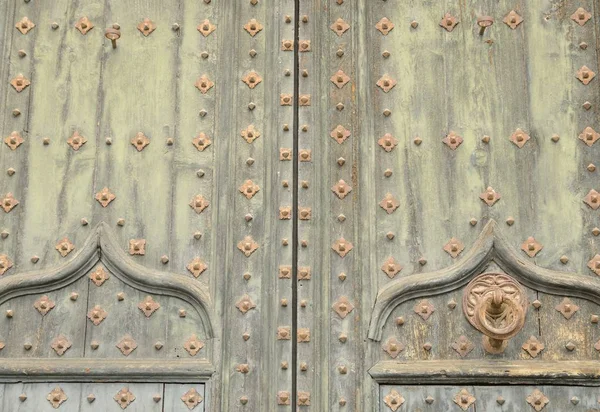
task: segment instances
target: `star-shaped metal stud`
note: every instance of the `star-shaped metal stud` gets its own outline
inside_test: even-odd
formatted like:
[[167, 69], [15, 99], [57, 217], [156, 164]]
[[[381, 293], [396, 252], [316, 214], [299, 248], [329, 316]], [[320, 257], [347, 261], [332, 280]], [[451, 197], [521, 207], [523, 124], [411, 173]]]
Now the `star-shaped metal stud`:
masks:
[[595, 72], [594, 72], [586, 66], [584, 65], [577, 71], [576, 75], [577, 79], [578, 79], [585, 85], [589, 84], [594, 78], [595, 76]]
[[340, 89], [344, 87], [350, 80], [350, 77], [345, 74], [342, 70], [338, 70], [330, 79], [331, 82]]
[[46, 399], [49, 401], [53, 408], [57, 409], [58, 408], [59, 408], [62, 403], [65, 402], [68, 398], [65, 393], [61, 387], [57, 386], [48, 394]]
[[104, 207], [106, 207], [117, 197], [106, 187], [105, 186], [102, 190], [95, 195], [95, 199]]
[[16, 150], [24, 141], [24, 140], [21, 135], [17, 131], [13, 131], [11, 134], [4, 139], [5, 144], [12, 150]]
[[67, 256], [70, 252], [74, 250], [75, 248], [74, 244], [67, 238], [65, 237], [57, 243], [55, 247], [62, 257], [63, 257]]
[[254, 71], [251, 71], [245, 75], [242, 79], [242, 80], [250, 89], [254, 89], [256, 86], [262, 82], [262, 78], [258, 73]]
[[571, 19], [581, 26], [585, 25], [588, 20], [592, 17], [591, 13], [581, 7], [579, 7], [570, 17]]
[[443, 17], [439, 23], [439, 25], [449, 32], [453, 31], [456, 26], [459, 22], [457, 18], [448, 13], [446, 13]]
[[214, 82], [213, 82], [205, 75], [200, 76], [195, 83], [195, 87], [203, 94], [205, 94], [214, 86]]
[[453, 400], [461, 409], [466, 410], [474, 403], [475, 403], [476, 399], [471, 393], [469, 393], [467, 389], [463, 388], [458, 394], [457, 393], [453, 399]]
[[145, 250], [146, 240], [144, 239], [131, 239], [129, 242], [129, 254], [132, 255], [145, 255]]
[[262, 135], [261, 134], [251, 123], [246, 129], [242, 130], [240, 134], [241, 134], [242, 138], [248, 143], [251, 143]]
[[26, 34], [35, 27], [35, 24], [27, 17], [23, 17], [20, 21], [16, 23], [15, 27], [23, 34]]
[[55, 303], [51, 300], [49, 298], [46, 294], [38, 299], [34, 302], [34, 308], [43, 316], [44, 316], [55, 307]]
[[54, 351], [60, 356], [62, 356], [72, 345], [70, 341], [63, 335], [61, 334], [52, 341], [51, 346]]
[[521, 249], [528, 255], [533, 258], [534, 257], [543, 249], [543, 245], [538, 242], [534, 237], [528, 237], [526, 241], [521, 245]]
[[549, 400], [542, 392], [537, 389], [535, 389], [526, 399], [529, 404], [538, 412], [542, 410], [549, 402]]
[[396, 411], [405, 403], [405, 399], [400, 393], [393, 389], [384, 397], [384, 402], [391, 410], [395, 412]]
[[454, 350], [462, 357], [466, 356], [474, 349], [474, 345], [466, 336], [462, 335], [451, 345]]
[[348, 23], [341, 18], [338, 18], [334, 23], [330, 25], [331, 30], [335, 32], [337, 35], [341, 37], [347, 30], [349, 30], [350, 26]]
[[80, 135], [78, 131], [74, 131], [74, 133], [67, 139], [67, 143], [71, 146], [73, 150], [77, 151], [88, 141], [85, 137]]
[[530, 138], [530, 136], [520, 128], [517, 128], [515, 132], [510, 136], [510, 140], [517, 146], [521, 149]]
[[206, 264], [198, 257], [197, 257], [191, 261], [187, 266], [188, 271], [193, 274], [194, 277], [197, 278], [208, 268]]
[[599, 139], [600, 139], [600, 133], [598, 133], [592, 128], [588, 126], [583, 130], [581, 134], [579, 134], [579, 139], [583, 141], [586, 145], [591, 146]]
[[200, 23], [197, 27], [197, 30], [205, 37], [209, 36], [212, 32], [216, 30], [216, 26], [209, 21], [211, 20], [206, 19]]
[[94, 24], [85, 16], [81, 17], [75, 25], [78, 31], [79, 30], [81, 34], [86, 35], [94, 26]]
[[388, 75], [386, 74], [380, 78], [377, 82], [377, 86], [381, 88], [386, 94], [388, 92], [398, 83], [393, 79]]
[[156, 26], [153, 21], [152, 21], [148, 18], [144, 18], [137, 26], [138, 30], [146, 37], [150, 35], [156, 28]]
[[486, 191], [480, 194], [479, 198], [489, 206], [493, 206], [501, 197], [501, 195], [497, 192], [490, 186], [486, 189]]
[[503, 22], [510, 27], [510, 28], [514, 30], [518, 25], [522, 23], [523, 19], [520, 15], [513, 10], [512, 10], [504, 17]]
[[247, 257], [248, 257], [255, 251], [259, 248], [259, 245], [255, 242], [251, 236], [246, 236], [243, 240], [239, 242], [237, 246], [240, 251]]
[[133, 338], [129, 335], [125, 335], [121, 340], [116, 346], [119, 349], [123, 355], [127, 356], [137, 348], [137, 344]]
[[451, 257], [456, 258], [464, 249], [464, 244], [459, 240], [453, 237], [444, 245], [443, 250], [446, 251]]
[[545, 345], [536, 338], [532, 336], [522, 345], [522, 349], [526, 351], [531, 357], [535, 358], [540, 352], [544, 350], [545, 346]]
[[455, 132], [451, 131], [450, 132], [447, 136], [442, 139], [442, 142], [447, 145], [450, 149], [455, 150], [456, 150], [457, 147], [461, 145], [463, 141], [462, 137], [458, 135]]
[[399, 202], [389, 193], [388, 192], [382, 200], [381, 200], [379, 204], [381, 208], [385, 210], [387, 214], [391, 214], [392, 213], [399, 207]]
[[594, 210], [598, 209], [600, 206], [600, 193], [593, 189], [591, 189], [585, 197], [583, 201], [591, 208]]
[[147, 296], [143, 301], [139, 302], [138, 307], [144, 314], [148, 319], [154, 312], [160, 308], [160, 304], [158, 302], [154, 301], [152, 297], [151, 296]]
[[190, 356], [194, 356], [204, 347], [204, 343], [198, 339], [196, 335], [194, 334], [189, 338], [188, 338], [184, 344], [184, 349], [188, 352]]
[[242, 27], [253, 37], [259, 32], [263, 29], [263, 25], [254, 18], [250, 20]]
[[19, 201], [9, 192], [0, 200], [1, 202], [1, 206], [5, 212], [6, 213], [8, 213], [15, 207], [19, 204]]
[[186, 405], [189, 410], [193, 410], [198, 404], [202, 402], [203, 399], [201, 395], [197, 392], [195, 388], [190, 388], [186, 393], [182, 395], [181, 399], [184, 404]]
[[352, 242], [346, 241], [343, 237], [338, 239], [333, 243], [332, 248], [340, 257], [345, 257], [353, 248]]
[[201, 132], [192, 140], [193, 145], [197, 148], [198, 151], [204, 151], [207, 147], [211, 145], [212, 141], [211, 140], [205, 133]]
[[354, 308], [354, 306], [349, 300], [346, 296], [340, 296], [335, 302], [332, 306], [332, 309], [337, 313], [340, 318], [344, 319]]
[[260, 190], [259, 186], [255, 184], [252, 180], [246, 180], [239, 188], [238, 190], [248, 199], [250, 199]]
[[376, 29], [382, 33], [384, 35], [386, 35], [396, 26], [386, 17], [381, 18], [376, 25]]
[[435, 310], [434, 306], [428, 301], [426, 300], [422, 300], [415, 305], [413, 309], [416, 314], [420, 316], [423, 320], [428, 320]]
[[352, 187], [347, 184], [344, 180], [339, 180], [336, 184], [332, 186], [331, 190], [338, 198], [343, 199], [352, 191]]
[[390, 152], [395, 148], [397, 144], [397, 141], [391, 134], [387, 133], [384, 136], [379, 139], [378, 140], [378, 145], [383, 148], [386, 152]]
[[150, 140], [143, 132], [139, 132], [131, 139], [130, 143], [136, 148], [138, 152], [141, 152], [146, 146], [150, 144]]
[[396, 274], [400, 272], [402, 270], [402, 266], [398, 263], [397, 263], [393, 257], [389, 257], [383, 264], [381, 267], [381, 269], [390, 279], [394, 278]]
[[567, 319], [569, 319], [579, 310], [579, 306], [574, 303], [568, 298], [565, 298], [554, 308], [558, 311]]
[[203, 196], [199, 194], [193, 197], [189, 204], [192, 209], [198, 214], [202, 213], [210, 204], [208, 200], [203, 197]]
[[122, 409], [126, 409], [136, 398], [132, 392], [130, 392], [128, 387], [124, 387], [115, 395], [113, 399], [117, 402]]
[[386, 342], [382, 347], [383, 351], [385, 351], [390, 357], [395, 359], [399, 354], [401, 352], [404, 350], [404, 345], [398, 341], [396, 337], [392, 336], [393, 337], [388, 338]]
[[96, 326], [100, 324], [107, 317], [108, 313], [99, 305], [95, 305], [88, 313], [87, 316], [90, 321]]
[[13, 262], [9, 259], [7, 255], [3, 254], [0, 254], [0, 275], [3, 275], [7, 271], [13, 266]]
[[19, 74], [11, 80], [10, 83], [17, 92], [19, 93], [29, 86], [30, 85], [30, 81], [21, 74]]
[[336, 140], [338, 144], [342, 144], [351, 134], [351, 132], [341, 125], [339, 125], [331, 131], [330, 134], [331, 137]]

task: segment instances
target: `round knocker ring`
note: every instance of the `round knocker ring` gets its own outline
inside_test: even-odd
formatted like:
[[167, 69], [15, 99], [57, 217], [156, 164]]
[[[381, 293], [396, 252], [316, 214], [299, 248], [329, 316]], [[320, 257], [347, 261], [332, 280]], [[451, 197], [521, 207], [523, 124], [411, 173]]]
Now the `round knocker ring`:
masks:
[[[500, 291], [502, 296], [499, 303], [496, 296], [489, 294], [480, 301], [476, 307], [475, 312], [476, 320], [481, 332], [490, 338], [500, 340], [505, 340], [511, 338], [518, 333], [524, 324], [523, 310], [520, 304], [509, 298]], [[497, 327], [489, 323], [488, 318], [490, 314], [494, 316], [502, 316], [510, 322], [501, 327]]]

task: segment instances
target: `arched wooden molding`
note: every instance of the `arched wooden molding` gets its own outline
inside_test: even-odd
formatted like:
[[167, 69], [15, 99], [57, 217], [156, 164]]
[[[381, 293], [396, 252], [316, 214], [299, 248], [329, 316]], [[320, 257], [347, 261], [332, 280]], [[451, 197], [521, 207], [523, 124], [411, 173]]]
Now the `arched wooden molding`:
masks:
[[201, 318], [206, 335], [210, 338], [214, 337], [214, 331], [211, 316], [211, 299], [206, 285], [180, 274], [156, 271], [142, 266], [133, 261], [120, 247], [115, 237], [106, 223], [101, 222], [94, 228], [92, 233], [80, 249], [74, 255], [71, 259], [62, 265], [53, 268], [21, 273], [0, 279], [0, 304], [17, 297], [32, 294], [45, 293], [68, 286], [87, 274], [96, 265], [101, 262], [115, 277], [133, 288], [150, 294], [172, 296], [187, 302], [197, 311]]
[[500, 232], [498, 225], [494, 220], [490, 220], [486, 225], [471, 249], [455, 264], [445, 269], [423, 274], [416, 274], [391, 282], [379, 291], [371, 316], [368, 336], [371, 340], [380, 341], [384, 325], [394, 308], [408, 300], [447, 293], [465, 286], [473, 277], [479, 274], [493, 261], [508, 274], [524, 285], [532, 289], [555, 295], [583, 298], [600, 305], [600, 279], [564, 272], [541, 268], [522, 257], [518, 251], [513, 248]]

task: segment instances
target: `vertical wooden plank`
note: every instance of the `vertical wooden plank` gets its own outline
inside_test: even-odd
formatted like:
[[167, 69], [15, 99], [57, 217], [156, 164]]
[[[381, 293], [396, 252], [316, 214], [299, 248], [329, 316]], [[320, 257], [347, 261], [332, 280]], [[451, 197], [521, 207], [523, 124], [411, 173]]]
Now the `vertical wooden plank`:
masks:
[[[164, 401], [163, 410], [166, 410], [176, 412], [185, 412], [191, 410], [200, 412], [204, 412], [206, 403], [204, 399], [205, 394], [204, 385], [198, 384], [197, 385], [191, 384], [166, 384], [164, 390]], [[203, 400], [194, 407], [188, 407], [188, 405], [193, 405], [195, 398], [194, 399], [195, 394], [188, 392], [193, 389]], [[189, 402], [190, 397], [192, 399], [192, 403], [186, 404], [182, 399], [183, 396]]]

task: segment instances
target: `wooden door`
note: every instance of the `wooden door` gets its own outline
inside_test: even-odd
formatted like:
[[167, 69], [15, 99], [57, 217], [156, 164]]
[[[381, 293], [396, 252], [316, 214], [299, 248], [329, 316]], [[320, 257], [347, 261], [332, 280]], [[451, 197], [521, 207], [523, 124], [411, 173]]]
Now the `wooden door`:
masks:
[[399, 411], [590, 411], [599, 409], [600, 349], [600, 224], [599, 143], [600, 117], [598, 4], [590, 0], [477, 1], [321, 0], [72, 1], [0, 0], [0, 120], [2, 136], [0, 194], [0, 401], [4, 410]]

